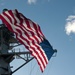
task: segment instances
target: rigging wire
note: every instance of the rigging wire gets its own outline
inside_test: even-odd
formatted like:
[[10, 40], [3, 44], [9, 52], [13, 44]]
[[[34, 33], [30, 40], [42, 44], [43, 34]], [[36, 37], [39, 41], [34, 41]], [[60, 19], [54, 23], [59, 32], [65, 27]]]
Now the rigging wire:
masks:
[[[47, 74], [45, 75], [50, 75], [50, 73], [49, 73], [53, 65], [54, 59], [55, 58], [51, 59], [50, 63], [48, 64], [49, 68], [48, 67]], [[49, 64], [50, 64], [50, 65], [49, 66]]]
[[39, 73], [39, 68], [38, 66], [36, 73], [36, 75]]
[[[46, 69], [45, 69], [43, 73], [41, 71], [39, 75], [50, 75], [50, 73], [49, 73], [52, 67], [54, 60], [55, 59], [51, 59], [51, 61], [48, 61], [51, 63], [48, 63], [48, 65]], [[36, 73], [36, 75], [38, 75], [39, 71], [39, 68]]]
[[30, 74], [29, 75], [33, 74], [32, 73], [32, 71], [35, 67], [36, 65], [36, 61], [33, 67], [32, 66], [32, 61], [31, 63], [31, 67]]
[[[52, 60], [51, 58], [50, 64], [49, 62], [47, 67], [49, 67], [45, 69], [43, 73], [40, 71], [40, 74], [39, 72], [39, 68], [37, 68], [36, 75], [38, 75], [38, 72], [39, 74], [40, 75], [50, 75], [50, 73], [49, 73], [52, 67], [54, 60], [55, 59]], [[47, 69], [47, 70], [46, 71], [46, 69]]]

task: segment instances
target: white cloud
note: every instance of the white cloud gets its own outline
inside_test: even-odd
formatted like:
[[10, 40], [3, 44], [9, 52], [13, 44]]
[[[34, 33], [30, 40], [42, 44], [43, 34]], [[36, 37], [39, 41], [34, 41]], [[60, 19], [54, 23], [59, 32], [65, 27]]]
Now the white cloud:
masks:
[[75, 19], [75, 15], [72, 15], [68, 16], [69, 17], [65, 20], [69, 21]]
[[38, 1], [36, 0], [28, 0], [28, 4], [32, 4], [33, 3], [34, 4]]
[[75, 33], [75, 15], [70, 15], [72, 16], [68, 16], [67, 20], [66, 18], [67, 24], [66, 22], [65, 28], [66, 34], [70, 35], [71, 33]]

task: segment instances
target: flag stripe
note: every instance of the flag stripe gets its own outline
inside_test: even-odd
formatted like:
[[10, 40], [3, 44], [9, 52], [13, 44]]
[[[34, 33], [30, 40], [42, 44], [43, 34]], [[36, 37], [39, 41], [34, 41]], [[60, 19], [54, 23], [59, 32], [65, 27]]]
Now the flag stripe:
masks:
[[[13, 31], [12, 27], [9, 25], [12, 23], [8, 23], [9, 21], [9, 20], [5, 15], [1, 14], [0, 17], [7, 27], [8, 24], [8, 29], [11, 31]], [[7, 20], [8, 20], [8, 21], [7, 22]]]
[[[40, 27], [37, 25], [29, 19], [27, 20], [25, 20], [27, 24], [26, 24], [22, 26], [26, 26], [24, 27], [31, 31], [31, 29], [34, 33], [34, 34], [38, 35], [40, 41], [41, 38], [41, 42], [43, 40], [41, 36], [42, 36], [44, 35], [39, 36], [41, 35], [37, 34], [39, 31], [37, 31], [37, 26]], [[22, 16], [21, 17], [24, 19]], [[25, 23], [24, 21], [23, 23]], [[29, 21], [29, 22], [28, 23], [28, 21]], [[27, 28], [27, 26], [28, 26], [28, 27]]]
[[[40, 43], [41, 40], [35, 31], [33, 31], [30, 26], [29, 20], [25, 21], [27, 25], [27, 28], [35, 38], [35, 40], [37, 40], [37, 43]], [[34, 36], [35, 34], [36, 36]], [[35, 29], [35, 28], [34, 28]], [[38, 36], [38, 37], [37, 36]]]

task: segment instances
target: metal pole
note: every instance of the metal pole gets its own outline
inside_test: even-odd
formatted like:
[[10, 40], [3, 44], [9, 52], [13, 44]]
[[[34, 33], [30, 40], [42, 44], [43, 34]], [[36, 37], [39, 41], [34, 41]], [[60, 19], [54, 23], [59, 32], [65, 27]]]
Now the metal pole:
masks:
[[28, 60], [23, 64], [11, 73], [12, 75], [14, 73], [25, 65], [33, 59], [35, 58], [33, 57], [29, 60]]
[[[7, 63], [6, 59], [9, 57], [5, 55], [1, 55], [4, 54], [8, 52], [8, 46], [4, 43], [4, 39], [3, 34], [4, 36], [3, 31], [4, 31], [3, 27], [0, 27], [0, 75], [10, 75], [11, 73], [11, 71], [10, 66], [8, 61]], [[2, 24], [1, 23], [1, 25], [2, 25]]]

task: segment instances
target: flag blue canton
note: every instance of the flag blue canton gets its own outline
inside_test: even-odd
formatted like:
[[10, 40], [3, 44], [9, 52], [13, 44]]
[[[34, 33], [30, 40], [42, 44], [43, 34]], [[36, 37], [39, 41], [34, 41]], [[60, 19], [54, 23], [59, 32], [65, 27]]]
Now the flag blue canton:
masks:
[[54, 51], [48, 40], [44, 39], [39, 45], [41, 46], [45, 53], [48, 59], [49, 61], [51, 57], [54, 53]]

